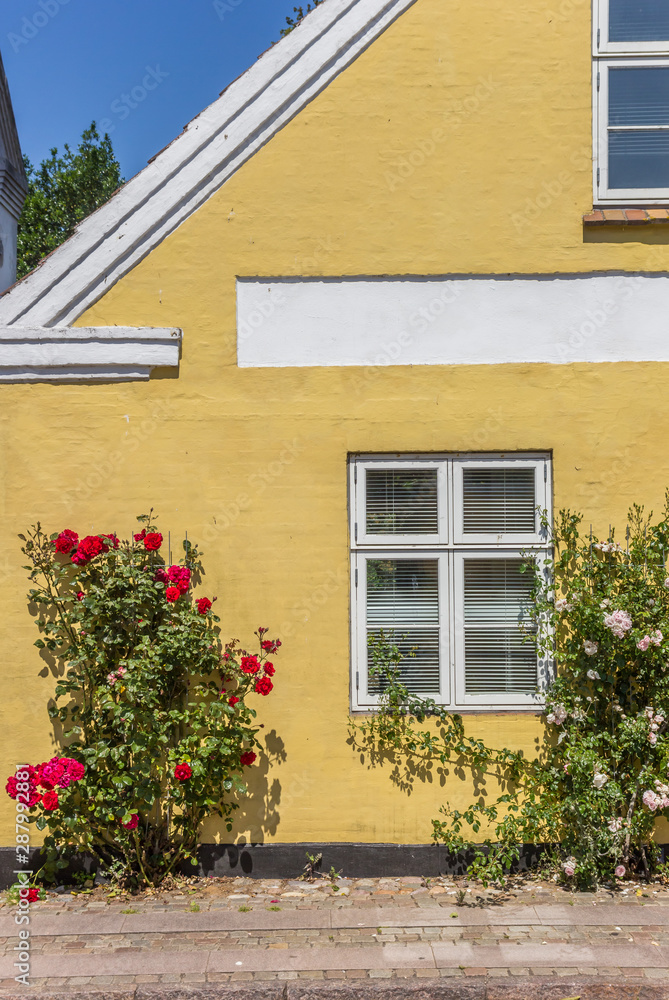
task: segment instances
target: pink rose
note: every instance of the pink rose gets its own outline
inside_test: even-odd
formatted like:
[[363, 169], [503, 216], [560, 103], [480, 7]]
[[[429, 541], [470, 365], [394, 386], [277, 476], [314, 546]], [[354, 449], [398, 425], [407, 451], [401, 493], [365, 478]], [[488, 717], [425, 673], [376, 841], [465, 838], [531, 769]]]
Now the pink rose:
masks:
[[618, 638], [624, 638], [627, 631], [632, 628], [632, 621], [629, 615], [626, 611], [618, 609], [613, 611], [610, 615], [604, 616], [604, 625]]
[[614, 873], [617, 878], [622, 878], [625, 874], [626, 870], [624, 865], [620, 865], [618, 866], [617, 866]]
[[652, 790], [648, 790], [643, 793], [642, 800], [644, 804], [648, 807], [651, 812], [653, 812], [657, 809], [661, 802], [661, 798]]

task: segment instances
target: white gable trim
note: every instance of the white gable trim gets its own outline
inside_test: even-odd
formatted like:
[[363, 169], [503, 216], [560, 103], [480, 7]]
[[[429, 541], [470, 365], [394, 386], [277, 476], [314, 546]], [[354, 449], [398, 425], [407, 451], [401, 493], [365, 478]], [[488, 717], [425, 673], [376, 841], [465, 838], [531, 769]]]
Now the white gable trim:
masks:
[[29, 328], [10, 326], [0, 328], [0, 382], [22, 382], [123, 381], [148, 379], [154, 367], [178, 367], [182, 331], [174, 328], [126, 328], [122, 327], [78, 328]]
[[479, 275], [440, 277], [239, 279], [237, 283], [237, 350], [239, 367], [365, 366], [373, 369], [393, 365], [485, 365], [519, 363], [570, 364], [580, 362], [669, 362], [666, 304], [669, 300], [669, 274]]
[[353, 61], [416, 0], [327, 0], [228, 88], [221, 97], [189, 124], [183, 133], [103, 206], [81, 223], [71, 238], [0, 300], [0, 324], [17, 323], [47, 327], [71, 324], [198, 208], [257, 151]]

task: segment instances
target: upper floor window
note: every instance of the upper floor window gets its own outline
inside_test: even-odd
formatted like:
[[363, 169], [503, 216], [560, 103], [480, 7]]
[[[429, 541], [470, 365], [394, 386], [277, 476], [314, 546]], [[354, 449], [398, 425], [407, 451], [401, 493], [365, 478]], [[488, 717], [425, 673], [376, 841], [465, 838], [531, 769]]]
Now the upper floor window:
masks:
[[382, 682], [370, 673], [369, 641], [383, 630], [402, 650], [401, 677], [411, 691], [457, 709], [538, 709], [551, 666], [539, 657], [530, 633], [525, 639], [522, 629], [530, 629], [532, 574], [523, 571], [523, 563], [531, 551], [541, 565], [551, 551], [537, 511], [550, 508], [550, 461], [547, 454], [492, 455], [359, 456], [351, 460], [352, 615], [353, 709], [373, 708], [378, 702]]
[[595, 203], [600, 204], [669, 204], [669, 0], [595, 0], [593, 55], [595, 92]]

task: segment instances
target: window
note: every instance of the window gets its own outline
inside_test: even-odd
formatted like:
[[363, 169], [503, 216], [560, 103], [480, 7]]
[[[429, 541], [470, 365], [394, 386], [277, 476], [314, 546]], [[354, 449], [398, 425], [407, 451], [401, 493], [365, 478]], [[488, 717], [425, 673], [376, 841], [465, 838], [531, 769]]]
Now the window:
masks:
[[665, 0], [595, 0], [593, 52], [594, 56], [595, 202], [599, 204], [667, 204], [669, 200], [669, 3]]
[[521, 572], [522, 553], [532, 550], [542, 562], [550, 551], [537, 508], [550, 510], [550, 461], [547, 455], [366, 456], [350, 459], [352, 566], [352, 708], [365, 710], [378, 703], [381, 680], [368, 675], [368, 642], [382, 629], [393, 636], [403, 655], [401, 675], [411, 691], [459, 709], [537, 709], [548, 679], [549, 664], [539, 659], [534, 643], [525, 641], [519, 623], [529, 626], [528, 613], [532, 575]]

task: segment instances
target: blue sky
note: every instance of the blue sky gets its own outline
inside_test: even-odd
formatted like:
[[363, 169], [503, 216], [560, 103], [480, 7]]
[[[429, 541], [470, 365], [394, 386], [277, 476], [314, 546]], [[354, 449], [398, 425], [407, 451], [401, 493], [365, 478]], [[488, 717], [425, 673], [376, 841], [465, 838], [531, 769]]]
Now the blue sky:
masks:
[[76, 145], [83, 129], [93, 121], [105, 122], [126, 180], [146, 165], [146, 161], [174, 138], [185, 124], [215, 99], [225, 87], [250, 65], [275, 40], [297, 0], [3, 0], [0, 24], [0, 44], [23, 150], [35, 165], [48, 155], [51, 146]]

